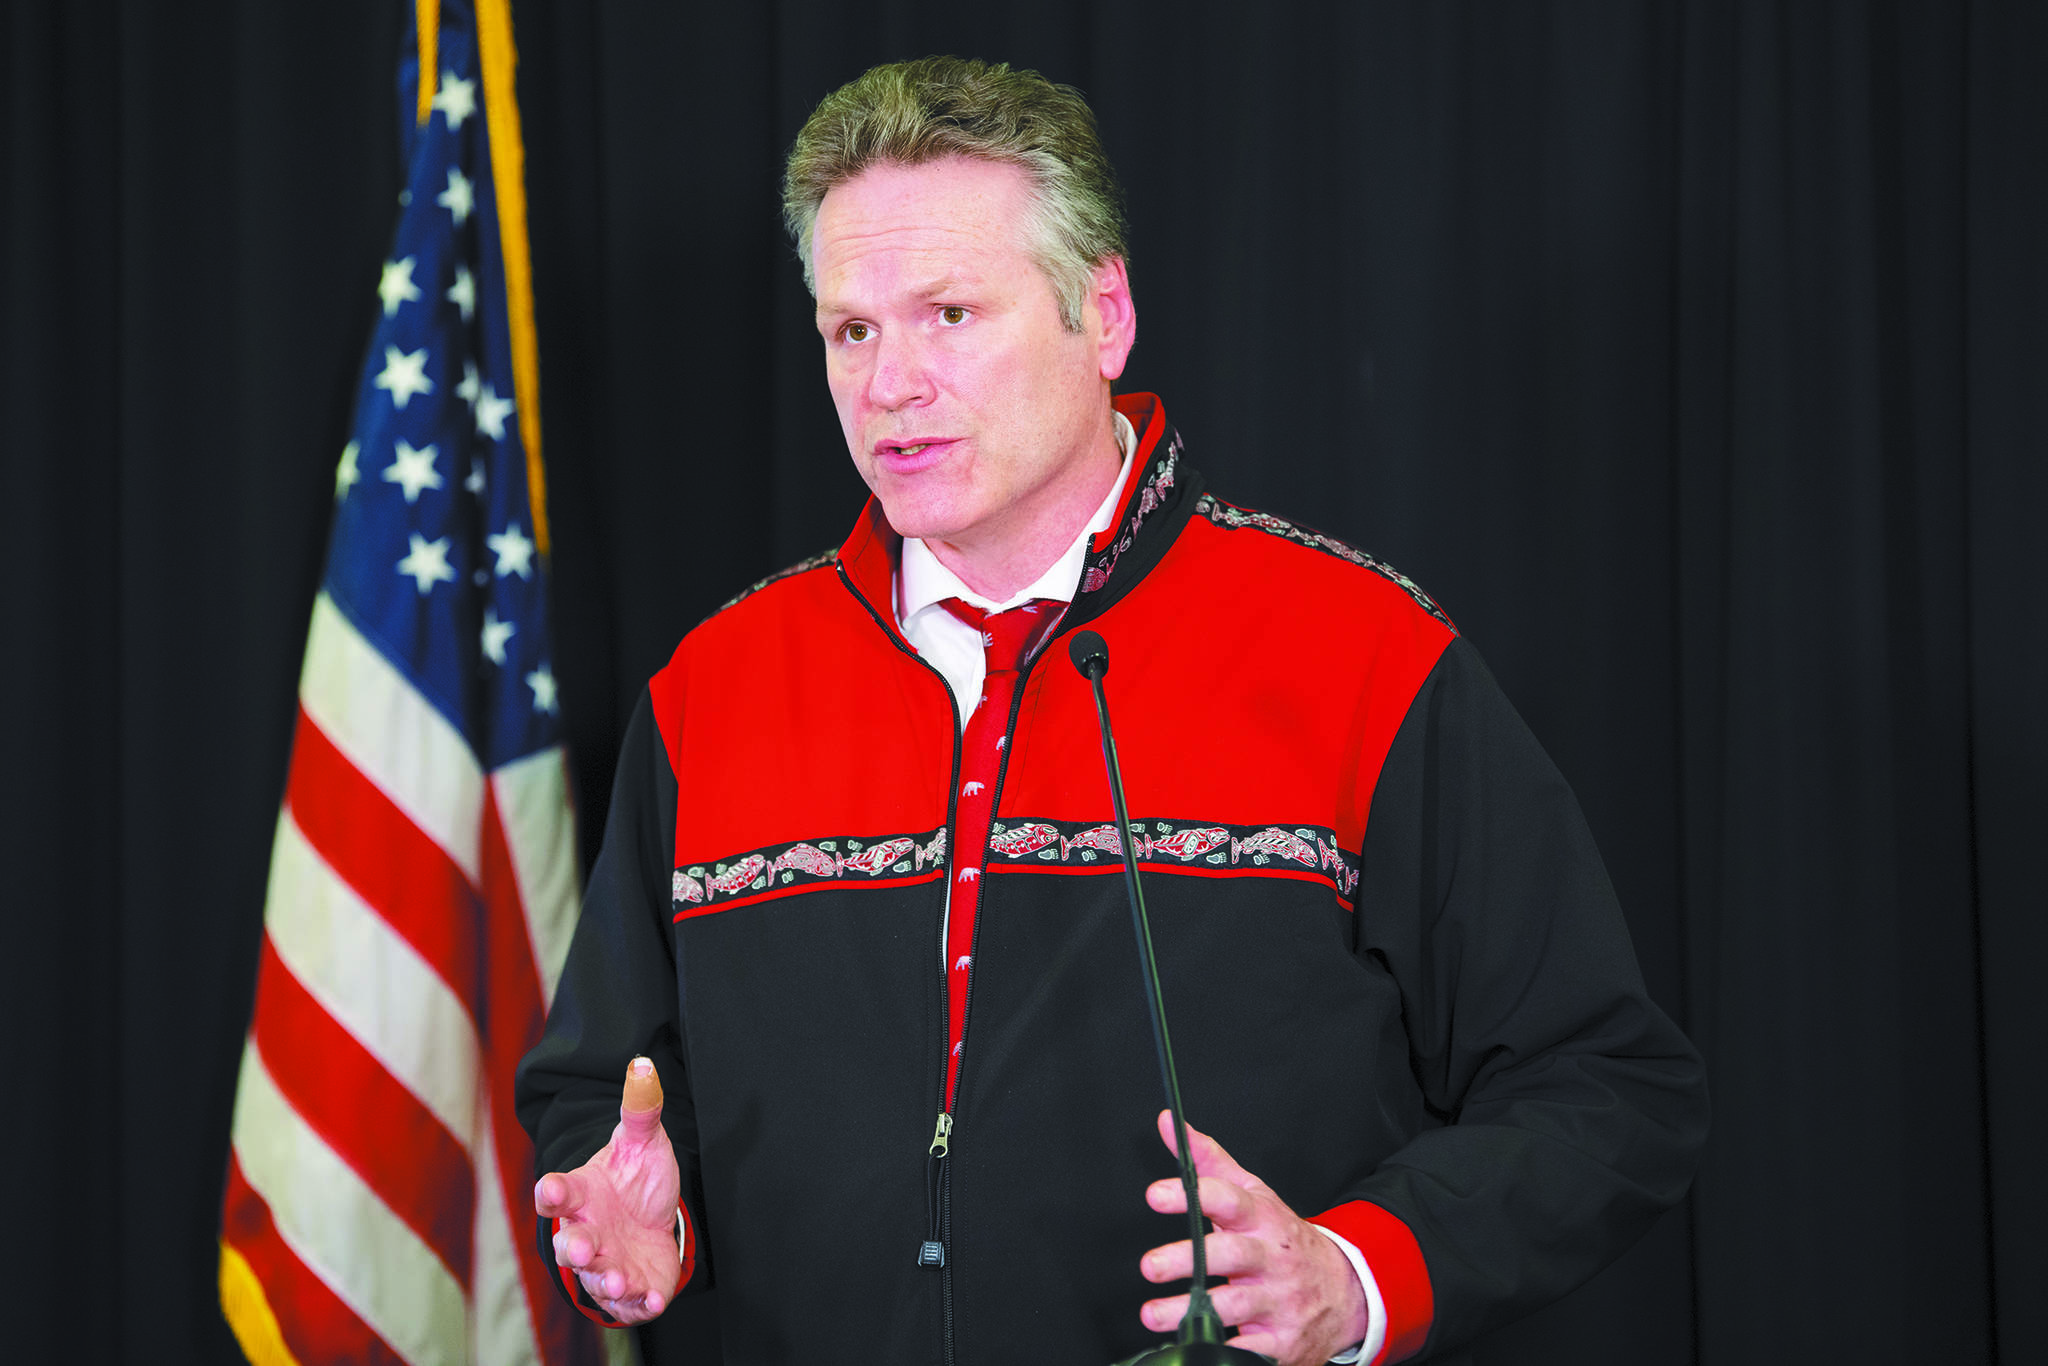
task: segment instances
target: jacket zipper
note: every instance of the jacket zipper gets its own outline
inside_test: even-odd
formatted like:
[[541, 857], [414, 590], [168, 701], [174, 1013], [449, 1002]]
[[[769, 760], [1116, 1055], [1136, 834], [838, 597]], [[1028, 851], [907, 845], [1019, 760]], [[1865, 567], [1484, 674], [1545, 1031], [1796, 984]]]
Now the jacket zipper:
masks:
[[[942, 1296], [947, 1360], [951, 1360], [951, 1332], [950, 1274], [946, 1267], [947, 1226], [945, 1205], [947, 1200], [946, 1163], [954, 1119], [946, 1107], [946, 1060], [949, 1041], [942, 1037], [935, 1128], [926, 1152], [927, 1234], [918, 1247], [916, 1265], [942, 1272]], [[945, 828], [949, 838], [956, 834], [957, 804], [962, 747], [958, 700], [945, 676], [892, 631], [877, 610], [853, 584], [844, 563], [836, 563], [834, 569], [840, 581], [896, 648], [937, 679], [945, 690], [954, 720], [952, 772], [949, 781]], [[950, 875], [939, 883], [942, 891], [938, 917], [942, 940], [946, 923]], [[941, 954], [937, 981], [940, 1001], [945, 999], [945, 955]]]
[[[944, 1364], [952, 1366], [956, 1359], [951, 1265], [949, 1259], [951, 1213], [949, 1153], [955, 1118], [947, 1107], [946, 1082], [950, 1049], [942, 1044], [937, 1084], [938, 1104], [934, 1134], [926, 1152], [928, 1237], [920, 1243], [916, 1265], [940, 1271]], [[957, 837], [957, 801], [963, 740], [957, 697], [945, 677], [888, 627], [872, 604], [854, 586], [843, 563], [834, 565], [841, 582], [890, 638], [897, 648], [939, 679], [952, 705], [955, 718], [952, 773], [948, 792], [946, 825], [950, 837]], [[1004, 735], [1013, 735], [1032, 668], [1071, 624], [1072, 607], [1070, 603], [1032, 657], [1021, 663]], [[964, 996], [960, 1036], [962, 1075], [965, 1067], [965, 1046], [973, 996], [974, 971], [971, 964]], [[1006, 737], [989, 813], [992, 825], [1007, 778], [1009, 755]], [[969, 955], [977, 955], [989, 882], [982, 878]], [[941, 955], [938, 984], [943, 999], [948, 952]], [[944, 935], [948, 898], [941, 898], [940, 929]], [[950, 887], [950, 878], [940, 885]]]
[[934, 1133], [927, 1155], [927, 1180], [929, 1236], [920, 1246], [918, 1261], [920, 1267], [944, 1268], [946, 1259], [944, 1222], [942, 1218], [943, 1164], [948, 1151], [953, 1121], [951, 1114], [941, 1110], [938, 1115]]
[[[1064, 625], [1064, 620], [1055, 623], [1053, 633], [1041, 642], [1038, 652], [1021, 664], [1005, 726], [1001, 760], [989, 809], [992, 828], [1006, 781], [1010, 756], [1006, 738], [1013, 737], [1031, 670]], [[979, 957], [979, 940], [987, 908], [987, 894], [993, 885], [984, 868], [969, 951], [971, 958], [963, 1004], [960, 1034], [961, 1064], [955, 1079], [956, 1088], [964, 1080], [967, 1031], [972, 1018], [973, 984]], [[942, 1279], [943, 1363], [950, 1366], [956, 1361], [951, 1265], [942, 1257], [940, 1265]], [[951, 1229], [950, 1169], [941, 1164], [938, 1177], [941, 1246], [949, 1246]], [[941, 1112], [940, 1120], [949, 1137], [952, 1129], [951, 1115]], [[942, 1051], [940, 1082], [942, 1097], [946, 1067], [946, 1054]]]

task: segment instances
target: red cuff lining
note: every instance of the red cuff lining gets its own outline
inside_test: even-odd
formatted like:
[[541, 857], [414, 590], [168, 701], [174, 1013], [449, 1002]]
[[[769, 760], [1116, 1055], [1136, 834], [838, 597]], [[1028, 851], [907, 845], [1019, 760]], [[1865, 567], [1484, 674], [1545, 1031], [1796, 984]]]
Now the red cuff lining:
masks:
[[680, 1272], [676, 1285], [669, 1298], [671, 1304], [693, 1277], [695, 1268], [697, 1240], [687, 1207], [679, 1199], [678, 1206], [682, 1228]]
[[1368, 1366], [1401, 1361], [1422, 1350], [1433, 1323], [1434, 1303], [1428, 1271], [1416, 1239], [1405, 1223], [1381, 1207], [1365, 1201], [1353, 1201], [1313, 1217], [1309, 1221], [1342, 1236], [1360, 1251], [1371, 1271], [1385, 1306], [1388, 1321], [1384, 1349]]

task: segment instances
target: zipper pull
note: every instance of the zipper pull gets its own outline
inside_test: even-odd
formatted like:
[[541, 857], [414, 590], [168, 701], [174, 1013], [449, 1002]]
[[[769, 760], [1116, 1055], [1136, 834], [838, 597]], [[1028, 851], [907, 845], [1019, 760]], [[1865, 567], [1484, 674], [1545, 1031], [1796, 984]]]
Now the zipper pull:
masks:
[[928, 1150], [928, 1181], [927, 1185], [929, 1237], [921, 1243], [916, 1265], [926, 1268], [942, 1268], [946, 1261], [941, 1216], [941, 1164], [948, 1154], [953, 1121], [949, 1113], [942, 1111], [938, 1114], [933, 1138]]

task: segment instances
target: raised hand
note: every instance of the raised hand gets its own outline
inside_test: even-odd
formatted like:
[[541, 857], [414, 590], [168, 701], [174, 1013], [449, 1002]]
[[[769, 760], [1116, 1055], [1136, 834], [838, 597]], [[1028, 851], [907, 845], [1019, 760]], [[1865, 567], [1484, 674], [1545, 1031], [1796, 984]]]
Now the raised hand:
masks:
[[[1349, 1261], [1326, 1236], [1293, 1212], [1269, 1187], [1241, 1167], [1215, 1140], [1189, 1126], [1187, 1131], [1203, 1212], [1214, 1227], [1206, 1241], [1209, 1273], [1229, 1277], [1228, 1284], [1210, 1291], [1219, 1318], [1239, 1331], [1229, 1344], [1270, 1355], [1286, 1366], [1317, 1366], [1365, 1339], [1369, 1316], [1363, 1289]], [[1141, 1274], [1156, 1284], [1191, 1278], [1193, 1244], [1182, 1240], [1149, 1250], [1141, 1259]], [[1145, 1302], [1140, 1319], [1152, 1331], [1173, 1332], [1187, 1309], [1187, 1294]], [[1151, 1183], [1146, 1192], [1149, 1207], [1161, 1213], [1186, 1213], [1188, 1201], [1178, 1177]], [[1169, 1150], [1176, 1149], [1169, 1111], [1159, 1112], [1159, 1132]]]
[[536, 1213], [559, 1221], [552, 1240], [557, 1264], [574, 1270], [586, 1291], [599, 1307], [623, 1324], [651, 1321], [665, 1309], [679, 1288], [682, 1272], [677, 1234], [680, 1176], [674, 1153], [660, 1120], [663, 1095], [658, 1075], [648, 1058], [635, 1058], [629, 1065], [623, 1089], [620, 1120], [609, 1141], [586, 1164], [569, 1172], [544, 1174], [533, 1188]]

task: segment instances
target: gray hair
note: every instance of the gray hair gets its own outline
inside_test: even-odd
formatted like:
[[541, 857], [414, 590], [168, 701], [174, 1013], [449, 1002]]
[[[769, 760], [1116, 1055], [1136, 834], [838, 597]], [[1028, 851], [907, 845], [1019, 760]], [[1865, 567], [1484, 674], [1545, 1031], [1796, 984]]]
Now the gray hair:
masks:
[[783, 188], [783, 215], [802, 262], [806, 287], [817, 293], [812, 237], [819, 207], [828, 192], [876, 165], [915, 166], [958, 155], [1019, 167], [1031, 185], [1032, 205], [1026, 225], [1027, 248], [1054, 288], [1064, 327], [1078, 332], [1094, 269], [1112, 258], [1128, 258], [1122, 191], [1099, 141], [1093, 114], [1079, 91], [1030, 71], [954, 57], [938, 56], [875, 67], [822, 100], [800, 131], [787, 159]]

